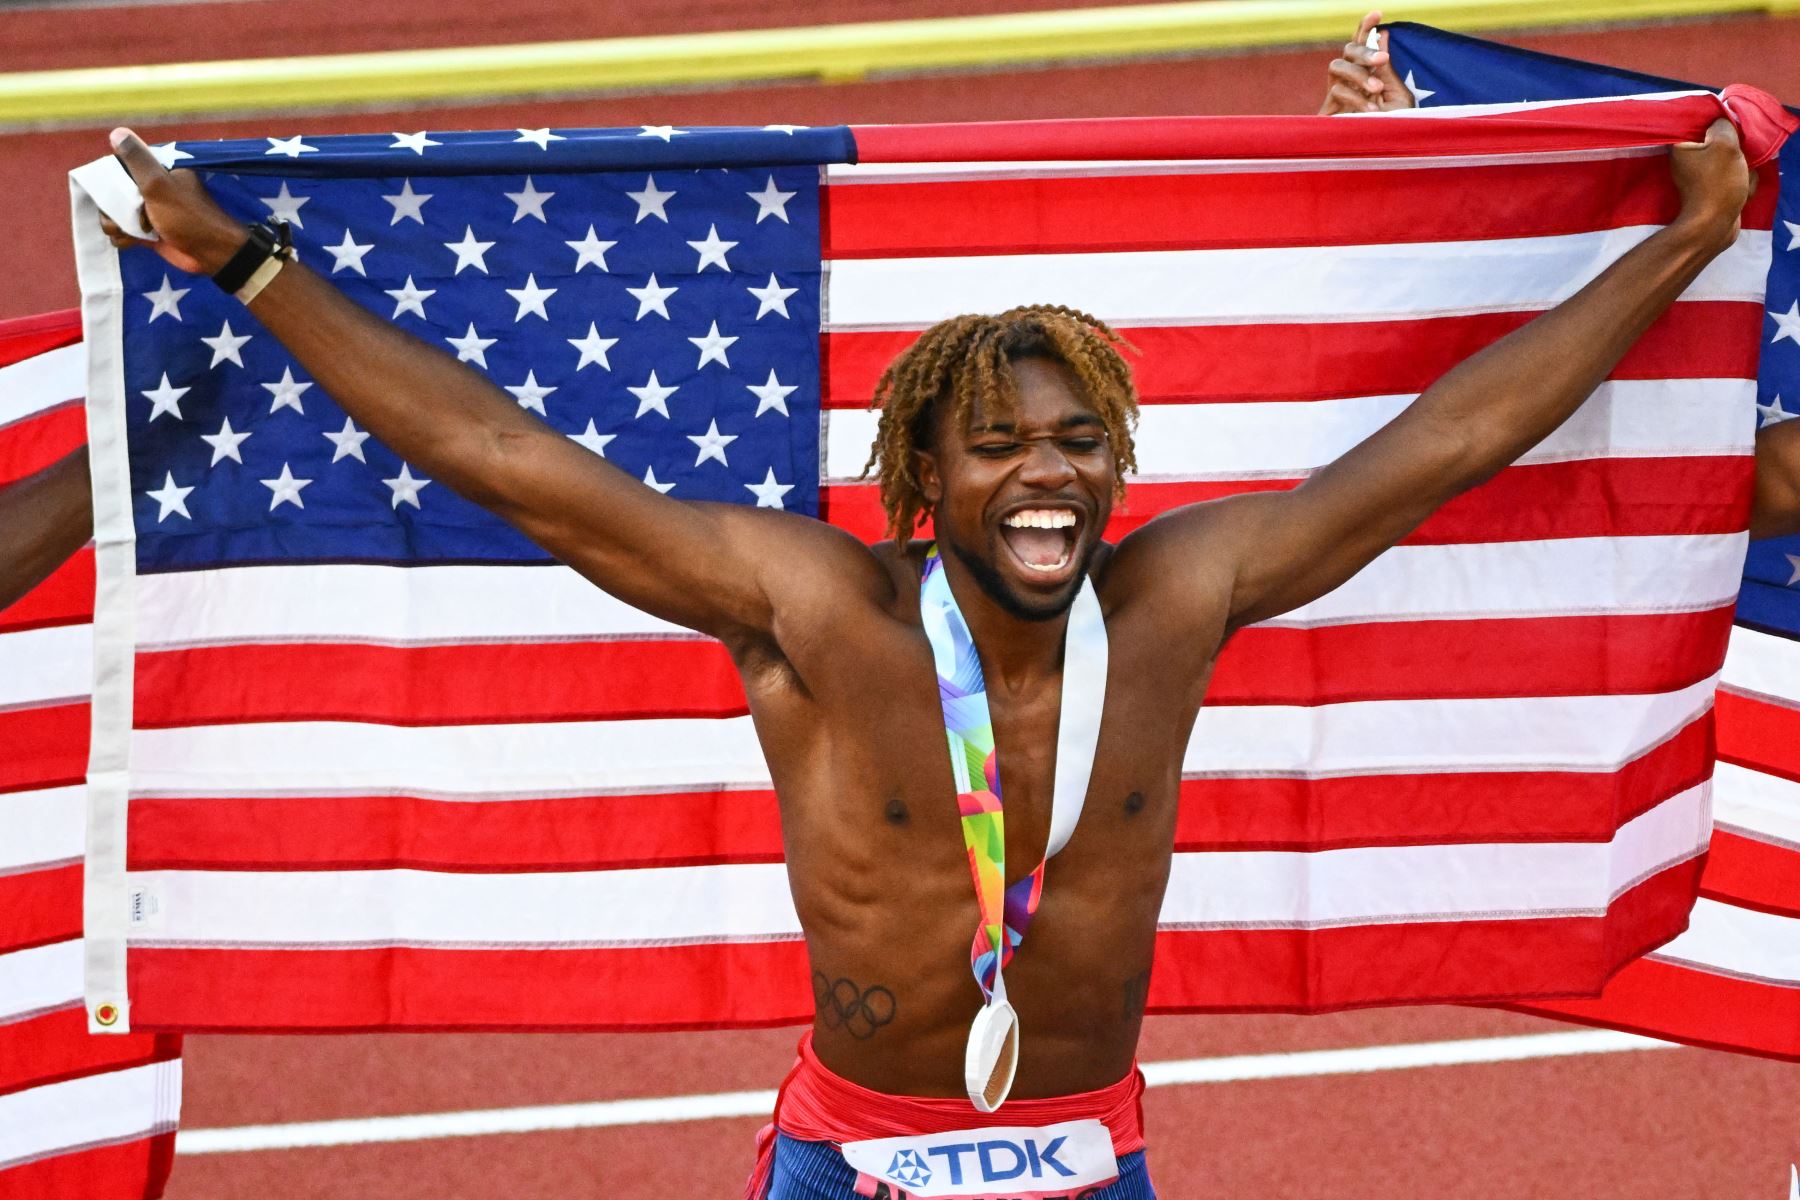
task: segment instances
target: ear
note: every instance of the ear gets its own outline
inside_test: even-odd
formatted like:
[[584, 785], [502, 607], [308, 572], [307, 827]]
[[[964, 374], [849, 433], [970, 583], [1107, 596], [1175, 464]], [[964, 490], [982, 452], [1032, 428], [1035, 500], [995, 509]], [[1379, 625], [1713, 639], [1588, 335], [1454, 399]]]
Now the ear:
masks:
[[943, 486], [935, 456], [931, 451], [914, 449], [912, 453], [912, 468], [921, 490], [929, 506], [934, 509], [942, 499]]

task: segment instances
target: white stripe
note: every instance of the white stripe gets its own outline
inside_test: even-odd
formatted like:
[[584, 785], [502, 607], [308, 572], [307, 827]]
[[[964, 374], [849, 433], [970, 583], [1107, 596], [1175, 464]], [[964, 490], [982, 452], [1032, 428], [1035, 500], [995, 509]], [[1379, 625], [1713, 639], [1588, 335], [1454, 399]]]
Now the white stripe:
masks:
[[1722, 684], [1757, 695], [1785, 701], [1791, 705], [1800, 704], [1800, 641], [1738, 626], [1731, 633], [1721, 679]]
[[[1383, 320], [1546, 309], [1571, 296], [1615, 260], [1656, 231], [1656, 227], [1637, 227], [1536, 238], [1380, 245], [834, 260], [830, 265], [829, 330], [912, 329], [965, 312], [995, 312], [1026, 303], [1071, 305], [1120, 325]], [[1686, 300], [1763, 301], [1772, 243], [1769, 232], [1750, 230], [1710, 265], [1684, 294]]]
[[[461, 874], [402, 870], [287, 872], [160, 871], [131, 873], [130, 882], [155, 897], [157, 923], [131, 938], [133, 946], [230, 944], [297, 947], [358, 944], [482, 948], [510, 947], [639, 946], [796, 937], [801, 931], [782, 864], [743, 864], [608, 871]], [[1515, 918], [1602, 914], [1618, 893], [1642, 877], [1701, 852], [1711, 827], [1704, 785], [1673, 798], [1624, 826], [1612, 843], [1512, 843], [1364, 848], [1313, 853], [1177, 853], [1161, 919], [1171, 928], [1304, 928], [1401, 921]]]
[[1725, 974], [1780, 982], [1800, 987], [1800, 920], [1761, 912], [1702, 898], [1695, 903], [1688, 930], [1652, 955], [1656, 958]]
[[173, 1129], [178, 1112], [181, 1065], [179, 1059], [116, 1071], [110, 1071], [0, 1096], [0, 1168], [92, 1145], [118, 1143]]
[[[140, 578], [140, 647], [146, 651], [212, 644], [324, 641], [410, 645], [441, 643], [698, 636], [610, 597], [566, 567], [395, 567], [342, 565], [228, 568], [149, 575]], [[1292, 626], [1362, 620], [1702, 610], [1730, 602], [1737, 590], [1747, 538], [1743, 534], [1572, 539], [1398, 547], [1385, 553], [1345, 585], [1316, 602], [1268, 623]]]
[[1256, 928], [1314, 928], [1373, 923], [1558, 916], [1602, 916], [1621, 892], [1658, 870], [1696, 856], [1705, 848], [1711, 827], [1705, 784], [1670, 798], [1624, 825], [1610, 843], [1525, 843], [1359, 848], [1310, 853], [1278, 852], [1185, 853], [1175, 855], [1160, 922], [1164, 928], [1197, 929]]
[[[674, 1123], [731, 1118], [768, 1117], [777, 1096], [773, 1089], [722, 1093], [268, 1125], [182, 1130], [175, 1141], [177, 1154], [207, 1154], [414, 1141], [437, 1138]], [[1314, 1077], [1646, 1050], [1681, 1049], [1675, 1044], [1625, 1033], [1598, 1030], [1311, 1051], [1150, 1062], [1142, 1065], [1147, 1087]]]
[[[1496, 116], [1552, 108], [1633, 102], [1663, 102], [1697, 96], [1714, 96], [1712, 92], [1701, 90], [1681, 90], [1603, 97], [1582, 97], [1552, 100], [1506, 103], [1429, 106], [1373, 114], [1363, 113], [1347, 113], [1342, 116], [1423, 118]], [[1725, 115], [1722, 106], [1719, 115]]]
[[[1142, 410], [1135, 440], [1139, 469], [1136, 479], [1203, 479], [1294, 478], [1333, 461], [1410, 406], [1416, 394], [1295, 402], [1148, 404]], [[1753, 423], [1749, 416], [1757, 384], [1751, 379], [1615, 381], [1606, 383], [1562, 426], [1516, 461], [1525, 464], [1622, 457], [1749, 454], [1753, 449]], [[863, 409], [834, 410], [827, 425], [827, 473], [833, 483], [860, 478], [880, 415]]]
[[70, 401], [78, 401], [85, 395], [87, 363], [85, 345], [79, 343], [49, 351], [0, 368], [0, 427]]
[[58, 864], [81, 859], [85, 829], [85, 788], [80, 785], [0, 794], [0, 870], [0, 874], [39, 864]]
[[[1715, 767], [1715, 818], [1718, 824], [1800, 846], [1800, 783], [1720, 761]], [[1800, 906], [1800, 896], [1795, 896], [1795, 903]]]
[[92, 626], [81, 624], [12, 632], [0, 637], [0, 710], [74, 699], [85, 699], [92, 685]]
[[69, 940], [0, 955], [0, 1025], [24, 1017], [80, 1003], [82, 993], [83, 949], [79, 939]]
[[[550, 796], [769, 786], [769, 776], [749, 717], [399, 728], [356, 722], [280, 722], [134, 731], [134, 796], [203, 796], [424, 794], [448, 798]], [[1710, 704], [1714, 679], [1672, 693], [1586, 697], [1365, 701], [1315, 706], [1208, 706], [1202, 710], [1184, 759], [1190, 777], [1237, 775], [1320, 776], [1443, 770], [1615, 769], [1676, 731]]]

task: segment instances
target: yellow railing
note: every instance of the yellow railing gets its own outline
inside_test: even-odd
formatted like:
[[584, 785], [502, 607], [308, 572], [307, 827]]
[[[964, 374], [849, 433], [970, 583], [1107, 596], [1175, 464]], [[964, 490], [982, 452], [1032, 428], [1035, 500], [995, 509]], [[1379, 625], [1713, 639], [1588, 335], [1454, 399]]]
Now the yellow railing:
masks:
[[[1304, 44], [1328, 45], [1346, 37], [1369, 5], [1363, 0], [1192, 0], [1188, 2], [1012, 14], [492, 46], [27, 72], [0, 73], [0, 126], [49, 125], [109, 119], [238, 114], [266, 111], [476, 101], [502, 96], [643, 92], [691, 86], [793, 80], [846, 81], [874, 74], [1001, 68], [1017, 65]], [[1717, 15], [1800, 13], [1800, 0], [1410, 0], [1388, 4], [1389, 15], [1467, 31]]]

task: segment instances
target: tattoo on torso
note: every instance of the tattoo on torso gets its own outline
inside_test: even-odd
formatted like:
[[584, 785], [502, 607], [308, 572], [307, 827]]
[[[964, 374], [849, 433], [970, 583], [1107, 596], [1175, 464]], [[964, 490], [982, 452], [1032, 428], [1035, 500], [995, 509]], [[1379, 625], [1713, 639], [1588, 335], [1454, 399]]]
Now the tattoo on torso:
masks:
[[812, 977], [815, 1007], [826, 1029], [842, 1029], [858, 1040], [865, 1040], [893, 1020], [896, 1010], [895, 995], [886, 987], [879, 985], [861, 986], [846, 978], [829, 979], [824, 973], [815, 971]]

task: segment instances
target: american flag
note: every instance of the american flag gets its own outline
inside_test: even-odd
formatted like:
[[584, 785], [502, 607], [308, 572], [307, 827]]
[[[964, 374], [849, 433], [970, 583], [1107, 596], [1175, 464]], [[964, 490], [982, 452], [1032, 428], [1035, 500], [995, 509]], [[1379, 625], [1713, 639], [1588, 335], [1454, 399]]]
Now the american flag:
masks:
[[[82, 866], [91, 656], [86, 643], [93, 602], [93, 558], [85, 550], [27, 597], [0, 613], [0, 1071], [0, 1197], [82, 1197], [94, 1200], [134, 1200], [161, 1195], [171, 1161], [181, 1082], [180, 1037], [173, 1034], [139, 1034], [103, 1039], [90, 1037], [82, 1010]], [[0, 323], [0, 489], [82, 445], [85, 356], [76, 312]]]
[[[1544, 1014], [1707, 1044], [1800, 1059], [1800, 537], [1751, 544], [1717, 701], [1718, 767], [1714, 781], [1715, 832], [1689, 931], [1622, 971], [1598, 1000], [1559, 1002], [1534, 1009]], [[1537, 53], [1410, 24], [1389, 29], [1396, 65], [1425, 106], [1622, 95], [1696, 85]], [[1800, 412], [1800, 189], [1789, 186], [1779, 198], [1760, 352], [1757, 423], [1767, 427]], [[1789, 142], [1779, 160], [1784, 177], [1800, 177], [1800, 144]]]
[[[89, 998], [148, 1028], [654, 1028], [803, 1020], [811, 1003], [767, 772], [722, 648], [614, 602], [364, 437], [240, 306], [141, 251], [114, 256], [78, 222], [88, 332], [100, 582], [92, 821], [124, 836], [89, 848]], [[1378, 426], [1450, 366], [1570, 293], [1676, 211], [1662, 146], [1697, 135], [1721, 108], [1693, 95], [1424, 120], [1188, 119], [802, 131], [532, 131], [178, 145], [241, 217], [296, 216], [302, 258], [376, 311], [465, 357], [557, 428], [674, 496], [775, 504], [878, 537], [873, 486], [857, 481], [874, 425], [865, 408], [881, 365], [935, 319], [1030, 301], [1077, 304], [1121, 326], [1141, 350], [1140, 468], [1114, 536], [1181, 502], [1292, 484]], [[1328, 597], [1240, 636], [1222, 659], [1184, 764], [1181, 814], [1150, 1005], [1158, 1011], [1286, 1009], [1592, 993], [1624, 962], [1683, 928], [1710, 829], [1712, 697], [1743, 564], [1756, 364], [1773, 186], [1724, 254], [1565, 428]]]

